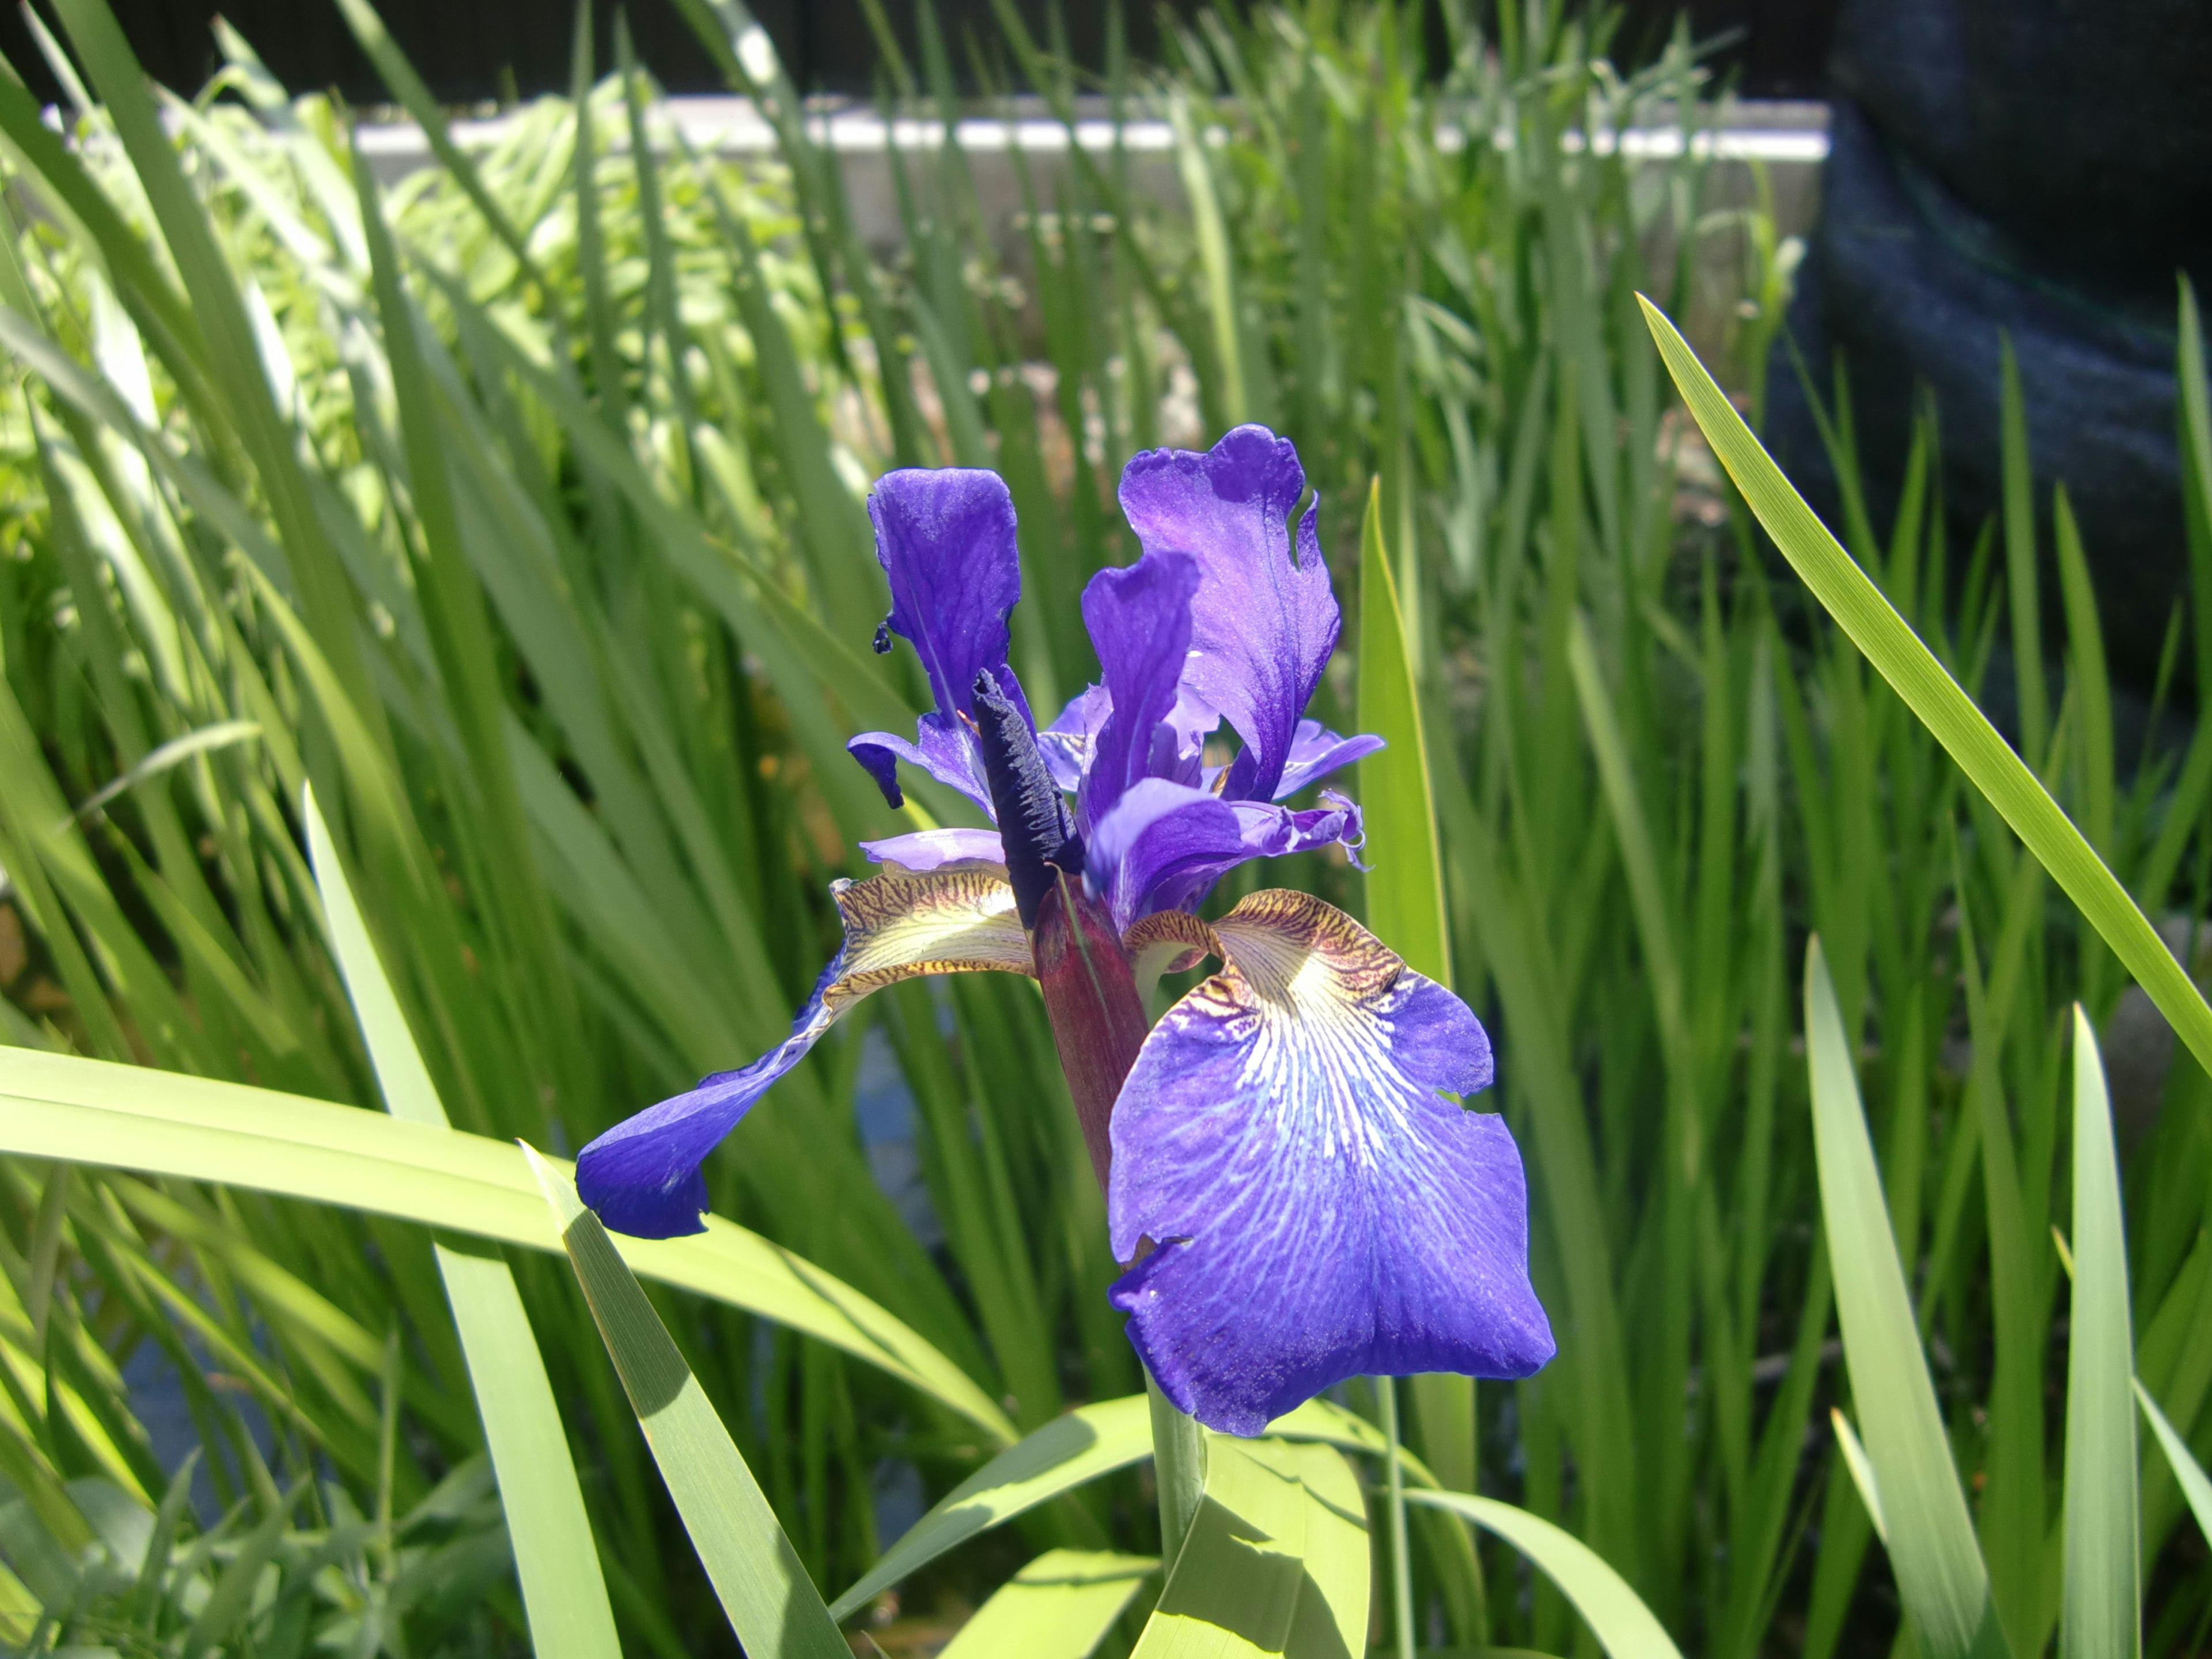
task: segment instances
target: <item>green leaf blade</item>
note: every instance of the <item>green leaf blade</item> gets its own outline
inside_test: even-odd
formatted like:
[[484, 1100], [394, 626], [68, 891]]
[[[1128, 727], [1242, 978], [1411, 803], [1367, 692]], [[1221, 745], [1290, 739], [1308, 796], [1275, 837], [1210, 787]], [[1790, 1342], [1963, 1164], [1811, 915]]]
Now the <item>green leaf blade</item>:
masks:
[[[588, 1515], [542, 1355], [507, 1264], [490, 1244], [457, 1245], [441, 1241], [434, 1249], [490, 1452], [537, 1659], [620, 1659], [621, 1650]], [[311, 854], [333, 948], [388, 1106], [396, 1116], [444, 1128], [447, 1118], [370, 939], [332, 839], [310, 787], [301, 802]]]
[[1760, 524], [1825, 608], [1992, 804], [2113, 951], [2201, 1062], [2212, 1068], [2212, 1007], [2165, 947], [2142, 912], [2049, 794], [1955, 681], [1794, 490], [1669, 320], [1646, 299], [1641, 301], [1645, 319], [1686, 404]]
[[561, 1227], [562, 1243], [667, 1487], [741, 1645], [751, 1659], [850, 1659], [850, 1651], [759, 1486], [707, 1396], [596, 1216], [583, 1206], [567, 1176], [526, 1148], [531, 1166]]
[[1816, 939], [1808, 948], [1805, 994], [1807, 1037], [1821, 1204], [1847, 1364], [1899, 1593], [1929, 1659], [1988, 1659], [2008, 1651], [1924, 1358], [1859, 1097], [1854, 1063], [1824, 957]]
[[2063, 1594], [2060, 1651], [2064, 1659], [2133, 1659], [2140, 1651], [2137, 1455], [2133, 1395], [2134, 1347], [2118, 1165], [2105, 1078], [2094, 1030], [2078, 1005], [2075, 1012], [2074, 1204], [2071, 1240], [2074, 1264], [2066, 1419]]
[[1110, 1553], [1055, 1549], [1034, 1559], [986, 1601], [941, 1653], [940, 1659], [1001, 1659], [1001, 1656], [1019, 1655], [1027, 1659], [1087, 1659], [1158, 1566], [1158, 1559]]
[[1680, 1652], [1665, 1630], [1622, 1577], [1589, 1547], [1553, 1523], [1502, 1502], [1456, 1492], [1408, 1492], [1408, 1502], [1447, 1510], [1506, 1540], [1548, 1575], [1571, 1601], [1612, 1659], [1681, 1659]]

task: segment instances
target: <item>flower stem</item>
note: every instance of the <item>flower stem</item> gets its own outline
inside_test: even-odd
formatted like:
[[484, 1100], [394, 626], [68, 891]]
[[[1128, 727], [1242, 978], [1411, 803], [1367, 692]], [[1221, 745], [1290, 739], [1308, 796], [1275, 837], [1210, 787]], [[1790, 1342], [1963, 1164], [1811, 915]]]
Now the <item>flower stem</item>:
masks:
[[1395, 1377], [1378, 1376], [1374, 1379], [1383, 1431], [1388, 1441], [1387, 1469], [1394, 1624], [1397, 1659], [1414, 1659], [1415, 1650], [1407, 1521]]
[[1109, 1191], [1111, 1153], [1110, 1121], [1113, 1107], [1145, 1038], [1147, 1023], [1132, 970], [1110, 916], [1103, 905], [1086, 893], [1080, 880], [1061, 872], [1040, 901], [1030, 940], [1037, 975], [1061, 1066], [1102, 1192]]
[[1203, 1431], [1195, 1420], [1173, 1406], [1147, 1371], [1146, 1381], [1155, 1450], [1154, 1460], [1162, 1540], [1163, 1567], [1170, 1573], [1200, 1504], [1205, 1478], [1206, 1454]]

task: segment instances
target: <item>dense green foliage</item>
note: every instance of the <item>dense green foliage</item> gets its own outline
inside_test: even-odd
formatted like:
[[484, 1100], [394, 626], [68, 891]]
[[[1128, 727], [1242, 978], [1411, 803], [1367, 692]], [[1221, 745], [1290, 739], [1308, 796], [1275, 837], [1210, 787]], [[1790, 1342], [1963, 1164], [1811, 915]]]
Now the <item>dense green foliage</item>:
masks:
[[[83, 83], [66, 147], [0, 82], [0, 323], [11, 395], [0, 414], [0, 1039], [405, 1115], [307, 856], [311, 784], [442, 1113], [459, 1128], [561, 1151], [778, 1037], [835, 941], [826, 884], [853, 842], [907, 826], [841, 751], [855, 727], [899, 725], [919, 686], [865, 647], [884, 605], [860, 500], [894, 464], [992, 465], [1007, 477], [1023, 528], [1016, 664], [1036, 702], [1053, 707], [1091, 672], [1073, 596], [1097, 566], [1130, 557], [1112, 482], [1131, 450], [1262, 419], [1294, 437], [1316, 486], [1348, 610], [1362, 591], [1358, 515], [1380, 476], [1369, 560], [1395, 578], [1446, 896], [1442, 952], [1497, 1036], [1506, 1113], [1529, 1163], [1537, 1279], [1562, 1339], [1559, 1360], [1532, 1381], [1407, 1389], [1409, 1443], [1444, 1487], [1510, 1498], [1609, 1561], [1691, 1651], [1826, 1657], [1888, 1644], [1898, 1606], [1829, 1423], [1855, 1408], [1835, 1325], [1794, 988], [1808, 931], [1861, 1045], [1885, 1200], [2006, 1639], [2023, 1656], [2055, 1638], [2069, 1233], [2080, 1203], [2069, 1007], [2079, 999], [2117, 1076], [2136, 1377], [2197, 1449], [2212, 1440], [2212, 1090], [2186, 1052], [2123, 1075], [2118, 1043], [2164, 1053], [2128, 981], [1936, 739], [1796, 586], [1671, 408], [1636, 298], [1688, 309], [1701, 239], [1736, 239], [1733, 377], [1756, 401], [1786, 282], [1771, 226], [1755, 213], [1709, 216], [1695, 145], [1642, 164], [1562, 137], [1711, 118], [1686, 52], [1624, 81], [1555, 9], [1421, 62], [1423, 33], [1388, 4], [1209, 14], [1157, 73], [1119, 70], [1104, 88], [1175, 131], [1175, 200], [1106, 149], [1018, 173], [1025, 208], [1008, 252], [957, 149], [893, 152], [903, 234], [893, 257], [872, 255], [786, 88], [776, 165], [688, 154], [630, 65], [522, 112], [490, 149], [379, 187], [348, 144], [341, 112], [290, 97], [225, 33], [229, 69], [197, 104], [148, 93], [100, 0], [62, 0]], [[714, 1647], [724, 1626], [543, 1212], [410, 1210], [405, 1182], [461, 1176], [361, 1161], [363, 1213], [166, 1175], [217, 1141], [172, 1153], [151, 1105], [118, 1145], [0, 1165], [0, 1637], [200, 1653], [518, 1651], [526, 1638], [453, 1312], [455, 1247], [402, 1216], [501, 1239], [568, 1432], [617, 1621], [634, 1651]], [[852, 1583], [892, 1540], [875, 1535], [878, 1492], [915, 1468], [940, 1495], [1020, 1435], [1088, 1402], [1122, 1401], [1142, 1382], [1102, 1288], [1113, 1275], [1102, 1206], [1035, 997], [998, 975], [878, 997], [708, 1167], [718, 1212], [791, 1249], [875, 1305], [797, 1274], [771, 1296], [744, 1235], [716, 1231], [725, 1254], [631, 1264], [817, 1586]], [[2028, 761], [2153, 921], [2204, 914], [2212, 751], [2116, 753], [2111, 696], [2073, 523], [2058, 510], [2058, 707], [2030, 733]], [[1844, 544], [1970, 692], [2034, 566], [2032, 516], [1949, 546], [1930, 423], [1894, 523], [1875, 526], [1854, 489]], [[886, 1645], [979, 1601], [1042, 1549], [1150, 1556], [1152, 1504], [1127, 1466], [946, 1557], [905, 1585]], [[1412, 1603], [1422, 1643], [1568, 1650], [1569, 1603], [1495, 1540], [1465, 1570], [1465, 1533], [1438, 1508], [1415, 1512]], [[2212, 1585], [2182, 1491], [2149, 1447], [2141, 1485], [2147, 1644], [2157, 1654], [2197, 1650]], [[180, 1376], [216, 1522], [160, 1462], [121, 1368], [158, 1348]], [[884, 1187], [852, 1104], [893, 1063], [913, 1101], [923, 1238]], [[2184, 311], [2185, 446], [2199, 580], [2190, 617], [2212, 605], [2212, 426], [2192, 313]], [[1074, 76], [1012, 19], [981, 56], [1073, 114]], [[1378, 632], [1354, 616], [1319, 712], [1348, 730]], [[1260, 881], [1308, 886], [1356, 908], [1360, 879], [1340, 863], [1225, 882], [1221, 903]], [[892, 91], [953, 113], [948, 58], [896, 67]], [[370, 13], [346, 0], [397, 96], [421, 103]], [[2212, 685], [2212, 628], [2173, 635]]]

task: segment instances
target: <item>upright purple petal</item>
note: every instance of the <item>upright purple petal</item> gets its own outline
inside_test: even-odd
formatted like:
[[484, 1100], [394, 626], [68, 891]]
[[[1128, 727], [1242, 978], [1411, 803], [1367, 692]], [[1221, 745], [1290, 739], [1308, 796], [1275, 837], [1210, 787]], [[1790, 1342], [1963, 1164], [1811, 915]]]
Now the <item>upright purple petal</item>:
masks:
[[1293, 446], [1260, 426], [1232, 429], [1208, 453], [1158, 450], [1139, 454], [1125, 468], [1119, 495], [1125, 514], [1147, 552], [1185, 552], [1199, 562], [1202, 576], [1192, 607], [1194, 654], [1184, 679], [1236, 728], [1246, 746], [1231, 769], [1224, 793], [1231, 799], [1271, 799], [1288, 761], [1297, 725], [1335, 644], [1340, 622], [1310, 507], [1298, 525], [1297, 557], [1292, 560], [1288, 520], [1306, 482]]
[[863, 881], [838, 881], [831, 889], [844, 928], [844, 941], [782, 1043], [744, 1068], [707, 1076], [698, 1085], [614, 1126], [585, 1147], [576, 1162], [579, 1194], [611, 1229], [638, 1237], [667, 1237], [700, 1232], [708, 1195], [700, 1164], [771, 1085], [794, 1067], [842, 1013], [867, 994], [902, 979], [933, 973], [989, 969], [1034, 975], [1029, 944], [1003, 870], [971, 865], [925, 874], [896, 868]]
[[1002, 679], [1011, 638], [1007, 617], [1021, 594], [1015, 515], [1008, 489], [998, 474], [981, 469], [902, 469], [883, 475], [868, 500], [868, 509], [876, 530], [878, 556], [890, 586], [893, 605], [883, 625], [912, 642], [925, 667], [938, 711], [948, 715], [969, 710], [975, 678], [988, 670]]
[[1149, 778], [1133, 785], [1092, 831], [1086, 843], [1086, 878], [1122, 927], [1161, 910], [1195, 908], [1225, 871], [1255, 858], [1283, 856], [1339, 842], [1357, 849], [1363, 837], [1359, 808], [1340, 795], [1324, 791], [1322, 806], [1297, 811], [1269, 803], [1226, 800], [1210, 792], [1163, 778]]
[[1021, 592], [1014, 512], [1006, 484], [996, 473], [977, 469], [902, 469], [883, 475], [867, 502], [893, 603], [875, 641], [878, 651], [888, 651], [891, 633], [909, 640], [922, 661], [936, 708], [921, 718], [914, 743], [884, 732], [861, 734], [847, 745], [895, 806], [902, 803], [895, 766], [901, 758], [919, 765], [989, 810], [990, 800], [963, 715], [972, 712], [973, 685], [988, 671], [1026, 712], [1026, 704], [1006, 662], [1011, 638], [1007, 618]]
[[[1139, 780], [1165, 773], [1177, 759], [1178, 734], [1163, 725], [1177, 705], [1192, 635], [1192, 601], [1200, 580], [1198, 562], [1184, 554], [1147, 552], [1134, 565], [1098, 571], [1082, 596], [1083, 615], [1101, 664], [1112, 710], [1098, 732], [1079, 799], [1080, 823], [1087, 831]], [[1155, 764], [1155, 738], [1164, 745]]]
[[1113, 1112], [1109, 1225], [1116, 1258], [1134, 1261], [1110, 1292], [1139, 1352], [1170, 1399], [1216, 1430], [1248, 1436], [1326, 1388], [1356, 1375], [1454, 1371], [1497, 1378], [1528, 1376], [1554, 1352], [1548, 1321], [1528, 1278], [1526, 1188], [1517, 1150], [1502, 1120], [1442, 1098], [1487, 1087], [1492, 1071], [1488, 1040], [1473, 1013], [1449, 991], [1410, 969], [1350, 918], [1309, 896], [1273, 890], [1249, 897], [1211, 931], [1191, 917], [1163, 915], [1139, 927], [1134, 941], [1188, 938], [1224, 959], [1221, 970], [1177, 1003], [1150, 1033]]

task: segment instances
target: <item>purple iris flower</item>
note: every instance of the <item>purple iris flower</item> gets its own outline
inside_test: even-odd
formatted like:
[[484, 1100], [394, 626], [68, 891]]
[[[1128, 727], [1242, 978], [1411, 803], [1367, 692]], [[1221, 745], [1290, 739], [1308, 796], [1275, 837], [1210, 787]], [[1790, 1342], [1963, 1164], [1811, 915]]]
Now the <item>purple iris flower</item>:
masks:
[[[1460, 1104], [1493, 1079], [1488, 1037], [1464, 1002], [1407, 966], [1345, 913], [1299, 892], [1261, 890], [1210, 924], [1195, 914], [1221, 875], [1241, 862], [1362, 839], [1359, 808], [1332, 790], [1306, 808], [1284, 803], [1381, 741], [1329, 732], [1304, 714], [1337, 640], [1340, 621], [1310, 507], [1291, 527], [1306, 481], [1291, 442], [1247, 425], [1204, 453], [1151, 451], [1127, 464], [1119, 494], [1143, 556], [1093, 578], [1081, 604], [1103, 674], [1040, 731], [1006, 656], [1019, 583], [1012, 503], [1000, 478], [983, 470], [899, 471], [883, 477], [868, 504], [893, 602], [876, 645], [901, 635], [920, 653], [936, 702], [913, 737], [865, 732], [848, 745], [896, 806], [902, 761], [968, 795], [996, 827], [933, 829], [862, 845], [882, 873], [833, 885], [845, 939], [781, 1046], [743, 1069], [714, 1075], [599, 1136], [578, 1158], [579, 1191], [611, 1228], [651, 1238], [702, 1231], [704, 1157], [849, 1006], [876, 988], [917, 975], [991, 969], [1037, 979], [1125, 1268], [1109, 1294], [1165, 1395], [1211, 1427], [1245, 1435], [1349, 1376], [1442, 1371], [1518, 1378], [1549, 1360], [1554, 1343], [1528, 1275], [1526, 1190], [1517, 1150], [1501, 1118]], [[1210, 957], [1219, 969], [1147, 1029], [1139, 984]], [[1207, 747], [1224, 721], [1240, 743], [1224, 763]]]

